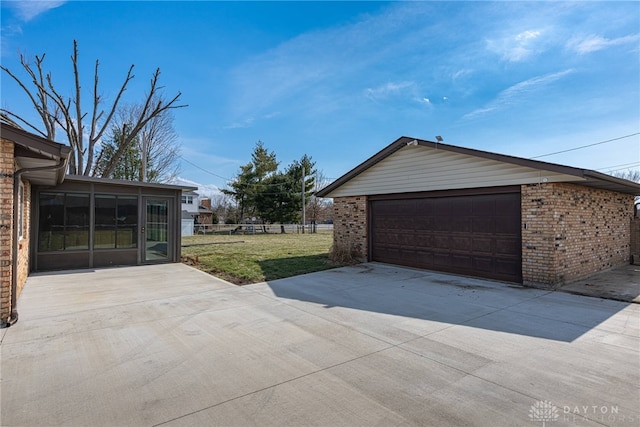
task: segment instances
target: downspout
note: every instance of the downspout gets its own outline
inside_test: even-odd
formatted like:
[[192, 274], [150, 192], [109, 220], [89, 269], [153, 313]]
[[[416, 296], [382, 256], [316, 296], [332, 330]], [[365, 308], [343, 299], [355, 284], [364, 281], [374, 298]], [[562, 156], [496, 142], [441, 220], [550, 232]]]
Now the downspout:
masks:
[[18, 204], [20, 179], [23, 174], [48, 170], [53, 170], [57, 171], [67, 166], [67, 159], [63, 157], [58, 164], [51, 166], [28, 168], [24, 168], [14, 172], [13, 195], [14, 204], [13, 205], [13, 234], [12, 238], [13, 242], [12, 252], [13, 256], [12, 258], [11, 291], [11, 313], [9, 319], [0, 323], [0, 328], [6, 328], [11, 326], [18, 321], [17, 302], [17, 297], [18, 243], [19, 234], [18, 229], [21, 225], [16, 226], [16, 222], [19, 214], [19, 208]]

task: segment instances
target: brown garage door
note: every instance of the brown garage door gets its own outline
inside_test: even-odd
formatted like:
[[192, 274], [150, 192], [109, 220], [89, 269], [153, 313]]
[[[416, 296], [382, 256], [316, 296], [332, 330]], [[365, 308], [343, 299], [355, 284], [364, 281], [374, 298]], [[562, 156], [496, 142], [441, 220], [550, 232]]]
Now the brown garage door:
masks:
[[520, 197], [519, 193], [461, 195], [442, 197], [429, 197], [377, 200], [371, 200], [371, 259], [375, 261], [521, 283], [521, 218]]

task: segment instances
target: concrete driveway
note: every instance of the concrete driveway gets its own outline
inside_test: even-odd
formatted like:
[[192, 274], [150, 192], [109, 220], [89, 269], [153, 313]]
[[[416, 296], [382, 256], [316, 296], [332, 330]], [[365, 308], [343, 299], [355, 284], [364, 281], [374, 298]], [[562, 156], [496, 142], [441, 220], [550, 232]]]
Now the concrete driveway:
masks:
[[31, 276], [19, 302], [20, 322], [1, 332], [1, 426], [74, 426], [215, 426], [403, 426], [492, 425], [511, 426], [638, 425], [640, 418], [640, 309], [639, 305], [400, 268], [371, 263], [239, 288], [181, 264], [119, 268]]

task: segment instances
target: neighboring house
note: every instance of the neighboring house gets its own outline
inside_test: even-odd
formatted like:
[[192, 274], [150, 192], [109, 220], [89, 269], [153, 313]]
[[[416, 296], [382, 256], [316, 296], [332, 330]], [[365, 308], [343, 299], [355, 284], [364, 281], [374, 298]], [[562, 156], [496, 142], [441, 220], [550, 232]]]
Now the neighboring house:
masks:
[[181, 210], [189, 213], [193, 216], [197, 216], [198, 212], [198, 193], [192, 191], [182, 193], [181, 202]]
[[334, 198], [334, 246], [354, 251], [361, 259], [539, 286], [554, 286], [630, 262], [631, 223], [634, 211], [634, 195], [640, 194], [640, 184], [593, 171], [409, 138], [403, 136], [317, 193], [320, 197]]
[[212, 224], [213, 212], [211, 209], [211, 200], [208, 198], [204, 198], [200, 199], [198, 193], [191, 191], [183, 193], [182, 198], [182, 236], [190, 236], [194, 234], [194, 226], [201, 224]]
[[188, 212], [183, 210], [181, 213], [181, 237], [194, 236], [194, 219], [192, 215]]
[[69, 148], [25, 131], [2, 123], [0, 127], [0, 166], [2, 203], [0, 207], [0, 324], [7, 326], [17, 321], [17, 300], [29, 272], [77, 268], [89, 268], [119, 265], [135, 265], [166, 262], [180, 262], [180, 201], [182, 192], [193, 188], [176, 186], [65, 175], [70, 153]]
[[198, 207], [198, 224], [213, 224], [213, 213], [211, 203], [211, 198], [202, 198]]
[[182, 206], [183, 218], [192, 218], [195, 224], [211, 224], [212, 215], [213, 213], [211, 209], [211, 201], [207, 198], [203, 198], [200, 200], [198, 193], [192, 191], [182, 194]]

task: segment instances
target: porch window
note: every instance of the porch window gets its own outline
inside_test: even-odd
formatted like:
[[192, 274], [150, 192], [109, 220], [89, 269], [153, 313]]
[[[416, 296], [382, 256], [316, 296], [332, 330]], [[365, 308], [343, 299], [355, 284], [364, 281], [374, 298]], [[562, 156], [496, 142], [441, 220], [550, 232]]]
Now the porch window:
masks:
[[138, 201], [136, 196], [95, 195], [95, 222], [94, 249], [137, 248], [137, 233]]
[[79, 193], [41, 193], [39, 199], [39, 251], [43, 252], [52, 251], [77, 250], [87, 250], [89, 246], [89, 227], [90, 223], [89, 206], [89, 194]]

